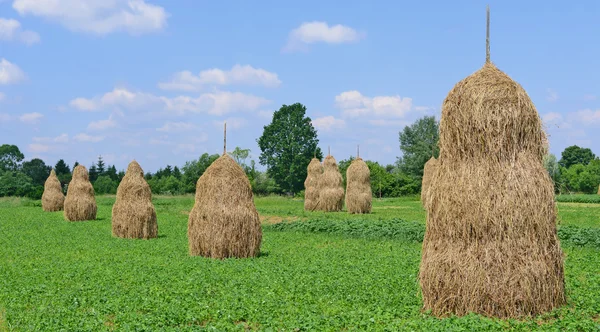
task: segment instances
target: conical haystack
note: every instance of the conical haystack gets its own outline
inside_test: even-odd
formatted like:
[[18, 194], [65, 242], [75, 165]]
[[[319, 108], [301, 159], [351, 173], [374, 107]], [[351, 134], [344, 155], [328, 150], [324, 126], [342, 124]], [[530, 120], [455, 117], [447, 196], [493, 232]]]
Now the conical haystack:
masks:
[[305, 188], [304, 209], [308, 211], [313, 211], [317, 206], [318, 201], [319, 197], [319, 193], [318, 184], [319, 178], [323, 173], [323, 167], [321, 163], [318, 158], [313, 158], [309, 164], [307, 170], [307, 175], [306, 179], [304, 183]]
[[343, 179], [339, 171], [337, 163], [333, 156], [329, 155], [324, 159], [324, 170], [323, 174], [319, 179], [319, 199], [317, 209], [326, 212], [334, 212], [343, 210], [344, 196]]
[[189, 215], [188, 230], [188, 238], [190, 255], [197, 255], [214, 258], [223, 258], [232, 257], [241, 258], [257, 256], [259, 254], [262, 237], [262, 230], [258, 214], [253, 199], [253, 195], [250, 183], [242, 168], [230, 157], [225, 153], [210, 165], [199, 179], [196, 186], [195, 204]]
[[63, 210], [65, 197], [64, 196], [60, 182], [58, 179], [54, 170], [52, 170], [49, 176], [45, 182], [43, 195], [42, 196], [42, 207], [44, 211], [48, 211], [50, 212]]
[[427, 221], [419, 277], [425, 309], [437, 316], [452, 314], [464, 315], [470, 312], [503, 318], [512, 318], [534, 315], [548, 311], [565, 303], [563, 257], [557, 234], [553, 184], [542, 163], [545, 146], [541, 119], [525, 90], [487, 60], [483, 68], [456, 84], [444, 101], [440, 126], [440, 152], [438, 169], [434, 172], [426, 197]]
[[421, 199], [422, 204], [425, 208], [426, 204], [426, 195], [428, 188], [429, 190], [432, 175], [437, 168], [438, 164], [438, 160], [433, 156], [425, 163], [424, 168], [423, 176], [422, 180]]
[[66, 219], [70, 221], [76, 221], [93, 220], [96, 218], [97, 208], [93, 186], [90, 182], [87, 170], [83, 165], [79, 165], [74, 169], [71, 182], [69, 184], [66, 198], [64, 204], [64, 214]]
[[359, 157], [352, 161], [347, 170], [346, 180], [347, 184], [346, 189], [346, 199], [345, 197], [346, 208], [348, 212], [353, 214], [370, 213], [372, 208], [372, 193], [370, 181], [370, 171], [366, 163]]
[[139, 164], [134, 160], [129, 164], [126, 174], [118, 186], [116, 200], [112, 209], [112, 232], [113, 236], [124, 238], [136, 238], [143, 239], [156, 238], [158, 230], [156, 213], [152, 201], [151, 189], [145, 179], [143, 171]]

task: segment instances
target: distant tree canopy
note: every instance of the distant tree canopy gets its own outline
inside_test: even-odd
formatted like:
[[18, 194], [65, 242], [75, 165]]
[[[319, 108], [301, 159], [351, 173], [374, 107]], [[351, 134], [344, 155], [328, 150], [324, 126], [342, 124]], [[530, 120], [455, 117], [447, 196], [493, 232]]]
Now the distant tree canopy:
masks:
[[279, 110], [274, 112], [272, 122], [264, 128], [263, 134], [257, 141], [261, 151], [259, 158], [260, 164], [267, 167], [267, 173], [284, 192], [296, 193], [303, 190], [303, 184], [307, 174], [307, 166], [314, 155], [321, 160], [323, 156], [318, 144], [317, 133], [311, 122], [310, 117], [306, 116], [306, 107], [299, 103], [289, 105], [283, 105]]
[[401, 170], [408, 175], [420, 178], [423, 176], [423, 171], [424, 165], [432, 156], [439, 157], [439, 151], [438, 143], [439, 137], [439, 125], [434, 116], [426, 116], [419, 119], [411, 125], [406, 127], [399, 133], [400, 149], [403, 153], [402, 157], [398, 159], [398, 165]]
[[0, 171], [17, 171], [24, 157], [23, 153], [19, 149], [17, 146], [13, 145], [4, 144], [0, 146]]
[[562, 157], [558, 164], [561, 166], [567, 168], [571, 167], [573, 165], [578, 164], [587, 165], [591, 161], [595, 159], [594, 153], [588, 148], [582, 148], [576, 145], [574, 145], [566, 148], [562, 153]]

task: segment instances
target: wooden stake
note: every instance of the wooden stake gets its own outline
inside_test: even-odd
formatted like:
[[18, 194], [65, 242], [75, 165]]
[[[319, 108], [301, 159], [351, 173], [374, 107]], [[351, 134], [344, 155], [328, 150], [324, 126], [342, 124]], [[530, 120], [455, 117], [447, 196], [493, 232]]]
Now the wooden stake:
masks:
[[224, 156], [227, 152], [226, 151], [226, 122], [224, 122], [224, 150], [223, 154]]
[[490, 61], [490, 12], [489, 5], [487, 5], [487, 18], [486, 37], [486, 63], [489, 63]]

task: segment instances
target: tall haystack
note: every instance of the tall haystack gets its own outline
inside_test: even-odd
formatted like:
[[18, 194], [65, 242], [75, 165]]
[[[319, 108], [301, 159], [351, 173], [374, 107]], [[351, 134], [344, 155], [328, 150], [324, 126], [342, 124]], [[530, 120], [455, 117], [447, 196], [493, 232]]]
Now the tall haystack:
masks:
[[307, 176], [305, 182], [304, 181], [305, 190], [304, 209], [307, 211], [312, 211], [316, 209], [319, 197], [319, 193], [318, 184], [319, 178], [323, 173], [323, 166], [318, 158], [313, 158], [309, 164], [307, 168]]
[[116, 200], [112, 209], [112, 232], [113, 236], [124, 238], [132, 238], [145, 239], [156, 238], [158, 229], [155, 209], [152, 203], [151, 189], [145, 179], [143, 171], [140, 165], [134, 160], [129, 165], [126, 174], [118, 186]]
[[538, 112], [524, 89], [489, 61], [489, 45], [488, 41], [488, 58], [483, 68], [456, 84], [444, 101], [440, 126], [440, 152], [438, 169], [432, 174], [432, 180], [426, 197], [427, 221], [419, 277], [425, 309], [437, 316], [464, 315], [470, 312], [502, 318], [513, 318], [540, 314], [565, 304], [563, 257], [557, 233], [553, 183], [542, 164], [545, 135]]
[[437, 168], [438, 164], [438, 160], [432, 156], [425, 164], [423, 173], [421, 193], [421, 201], [423, 206], [426, 207], [426, 193], [430, 186], [432, 174], [434, 173]]
[[66, 198], [64, 202], [64, 212], [65, 218], [69, 221], [76, 221], [93, 220], [96, 218], [97, 208], [93, 186], [89, 180], [87, 169], [82, 165], [78, 165], [73, 172], [72, 179], [68, 187]]
[[335, 158], [329, 154], [325, 159], [323, 163], [324, 171], [318, 182], [319, 194], [319, 199], [317, 209], [326, 212], [334, 212], [343, 210], [344, 197], [343, 178], [339, 171]]
[[42, 196], [42, 207], [44, 211], [48, 211], [50, 212], [63, 210], [65, 197], [64, 196], [60, 182], [57, 177], [54, 168], [45, 182], [43, 195]]
[[250, 183], [242, 168], [224, 151], [223, 155], [212, 163], [198, 180], [196, 187], [195, 204], [189, 215], [188, 230], [189, 249], [190, 255], [217, 258], [221, 259], [231, 257], [241, 258], [257, 256], [259, 254], [262, 237], [262, 230], [258, 214], [253, 199], [253, 195]]
[[357, 152], [357, 158], [353, 160], [347, 170], [346, 177], [346, 196], [345, 198], [346, 208], [349, 213], [355, 214], [370, 213], [372, 208], [372, 193], [370, 179], [370, 171], [367, 165]]

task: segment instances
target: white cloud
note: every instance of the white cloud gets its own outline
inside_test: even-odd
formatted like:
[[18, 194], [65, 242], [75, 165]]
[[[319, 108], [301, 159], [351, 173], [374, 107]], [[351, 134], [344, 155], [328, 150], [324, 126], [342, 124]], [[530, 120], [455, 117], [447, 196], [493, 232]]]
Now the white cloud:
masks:
[[584, 124], [594, 124], [600, 122], [600, 109], [594, 111], [590, 109], [585, 109], [575, 112], [575, 115], [574, 113], [576, 119]]
[[69, 139], [68, 135], [63, 133], [63, 134], [60, 135], [54, 138], [54, 142], [61, 143], [66, 143], [70, 140]]
[[340, 24], [331, 26], [324, 22], [312, 21], [314, 22], [305, 22], [290, 32], [287, 44], [283, 50], [286, 51], [293, 51], [305, 49], [307, 44], [319, 43], [338, 44], [356, 42], [365, 37], [364, 33], [359, 32], [352, 28]]
[[58, 143], [67, 143], [69, 140], [68, 134], [64, 133], [54, 138], [50, 137], [34, 137], [31, 139], [35, 142], [42, 143], [47, 143], [51, 142]]
[[324, 116], [326, 117], [317, 118], [313, 120], [312, 119], [312, 123], [315, 128], [319, 130], [326, 131], [330, 131], [334, 129], [339, 129], [344, 128], [346, 124], [344, 120], [342, 119], [336, 119], [335, 117], [331, 116]]
[[43, 114], [36, 112], [32, 112], [34, 113], [26, 113], [20, 116], [19, 119], [22, 122], [32, 124], [38, 123], [40, 119], [44, 116]]
[[93, 143], [102, 141], [105, 138], [102, 136], [92, 136], [84, 133], [80, 133], [73, 137], [75, 141], [82, 142], [91, 142]]
[[241, 118], [227, 118], [227, 119], [219, 121], [213, 121], [213, 125], [218, 128], [223, 129], [224, 125], [224, 122], [228, 123], [227, 124], [227, 128], [230, 129], [238, 129], [244, 127], [247, 123], [245, 119]]
[[103, 35], [119, 31], [124, 31], [134, 35], [161, 30], [166, 27], [168, 15], [163, 7], [148, 3], [144, 0], [17, 0], [13, 0], [13, 7], [20, 15], [31, 15], [45, 18], [59, 23], [71, 30]]
[[165, 132], [175, 132], [175, 133], [192, 130], [196, 128], [195, 124], [184, 122], [167, 122], [160, 128], [155, 129], [158, 131]]
[[411, 123], [407, 121], [395, 120], [373, 119], [375, 120], [371, 120], [367, 121], [372, 125], [374, 126], [391, 127], [395, 127], [402, 128], [410, 124]]
[[231, 85], [235, 84], [246, 85], [259, 85], [271, 88], [280, 86], [281, 82], [276, 73], [270, 72], [260, 68], [255, 68], [249, 65], [241, 65], [237, 64], [230, 70], [225, 71], [220, 69], [215, 68], [203, 71], [196, 75], [188, 71], [182, 71], [174, 74], [170, 81], [158, 84], [159, 88], [166, 90], [177, 90], [192, 91], [199, 90], [204, 86], [209, 84], [220, 85]]
[[105, 130], [108, 129], [116, 127], [116, 121], [113, 120], [112, 115], [106, 120], [102, 120], [96, 121], [91, 122], [88, 126], [88, 130], [97, 131]]
[[405, 116], [412, 109], [412, 99], [407, 97], [393, 96], [384, 96], [368, 97], [363, 95], [358, 91], [354, 90], [352, 91], [346, 91], [335, 97], [336, 106], [342, 110], [342, 114], [347, 117], [358, 117], [362, 116], [383, 117], [393, 117], [400, 118]]
[[0, 18], [0, 41], [18, 41], [26, 44], [31, 45], [40, 41], [39, 35], [35, 32], [27, 30], [23, 30], [19, 21], [11, 19]]
[[562, 120], [562, 116], [560, 113], [554, 112], [549, 112], [551, 113], [547, 113], [542, 116], [542, 120], [546, 123], [555, 122], [553, 121], [558, 121]]
[[434, 107], [422, 106], [417, 106], [416, 105], [415, 110], [420, 112], [424, 112], [432, 110], [436, 110], [435, 109]]
[[0, 85], [4, 84], [5, 85], [18, 83], [25, 80], [26, 76], [22, 70], [16, 65], [3, 58], [0, 61]]
[[98, 110], [99, 106], [99, 105], [92, 100], [84, 98], [77, 98], [70, 101], [70, 106], [79, 110], [84, 111], [93, 111]]
[[547, 101], [552, 102], [556, 102], [559, 98], [559, 97], [556, 91], [552, 89], [547, 89], [547, 94], [548, 92], [547, 98], [546, 96]]
[[47, 152], [51, 150], [51, 146], [49, 145], [37, 143], [31, 143], [33, 144], [29, 144], [28, 147], [29, 151], [35, 153], [40, 153]]

